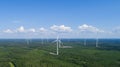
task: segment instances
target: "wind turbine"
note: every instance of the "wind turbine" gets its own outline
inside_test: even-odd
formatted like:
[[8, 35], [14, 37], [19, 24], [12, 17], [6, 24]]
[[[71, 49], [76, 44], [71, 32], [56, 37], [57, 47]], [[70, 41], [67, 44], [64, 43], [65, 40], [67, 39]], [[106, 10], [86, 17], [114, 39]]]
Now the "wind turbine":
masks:
[[29, 39], [26, 39], [27, 45], [29, 45]]
[[82, 31], [82, 33], [80, 32], [76, 33], [79, 35], [81, 33], [83, 36], [83, 44], [85, 47], [87, 43], [86, 42], [86, 38], [87, 40], [85, 33], [86, 35], [86, 31]]
[[86, 39], [84, 39], [84, 46], [86, 46]]
[[97, 31], [96, 43], [96, 47], [98, 47], [98, 33]]
[[56, 40], [52, 42], [56, 42], [56, 54], [51, 52], [49, 53], [55, 55], [59, 55], [59, 48], [61, 44], [61, 41], [59, 39], [59, 35]]
[[46, 37], [47, 35], [46, 40], [47, 44], [49, 42], [48, 38], [49, 40], [48, 36], [49, 38], [48, 33], [45, 33]]
[[[85, 34], [84, 37], [84, 45], [85, 47], [87, 43], [86, 42], [87, 38]], [[84, 30], [83, 34], [87, 33], [85, 32]]]
[[[50, 53], [50, 54], [55, 55], [59, 55], [59, 48], [73, 48], [70, 46], [63, 46], [63, 44], [59, 38], [59, 36], [56, 37], [58, 38], [54, 41], [52, 42], [55, 43], [56, 43], [56, 54], [51, 52]], [[61, 46], [61, 44], [62, 44], [62, 45]]]
[[44, 44], [43, 39], [43, 37], [41, 37], [41, 44], [43, 45]]
[[29, 45], [30, 44], [28, 38], [27, 41], [27, 45]]

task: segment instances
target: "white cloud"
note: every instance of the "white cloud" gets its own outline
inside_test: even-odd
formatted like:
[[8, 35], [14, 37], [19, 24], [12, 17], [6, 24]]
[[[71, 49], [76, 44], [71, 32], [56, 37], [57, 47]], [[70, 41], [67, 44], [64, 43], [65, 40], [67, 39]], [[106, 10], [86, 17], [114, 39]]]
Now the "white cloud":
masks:
[[35, 32], [37, 31], [33, 28], [25, 29], [24, 26], [19, 26], [21, 27], [17, 28], [16, 32], [24, 33], [31, 32]]
[[43, 27], [41, 27], [41, 29], [40, 27], [38, 31], [39, 33], [40, 34], [45, 37], [49, 37], [54, 35], [56, 33]]
[[72, 31], [71, 27], [69, 27], [64, 25], [56, 26], [58, 25], [54, 25], [50, 27], [50, 29], [56, 32], [71, 32]]
[[[96, 32], [99, 32], [99, 35], [97, 36], [102, 37], [107, 37], [111, 36], [109, 37], [116, 36], [117, 36], [118, 33], [120, 33], [120, 27], [113, 30], [115, 31], [112, 31], [113, 33], [110, 32], [106, 30], [107, 31], [104, 31], [96, 27], [90, 25], [84, 24], [78, 27], [80, 29], [78, 30], [79, 29], [75, 30], [72, 30], [71, 27], [63, 25], [52, 25], [49, 29], [43, 28], [45, 27], [36, 28], [32, 27], [34, 28], [26, 28], [23, 26], [21, 26], [17, 28], [13, 29], [8, 29], [10, 28], [1, 31], [1, 34], [9, 33], [13, 33], [11, 34], [7, 34], [11, 36], [22, 37], [28, 37], [26, 36], [33, 37], [47, 37], [45, 38], [49, 37], [52, 38], [57, 36], [58, 35], [62, 38], [63, 37], [64, 39], [64, 37], [68, 38], [66, 37], [71, 38], [69, 37], [73, 38], [71, 37], [75, 38], [76, 36], [76, 38], [80, 37], [83, 38], [81, 37], [86, 37], [90, 38], [91, 36], [91, 38], [96, 37]], [[86, 33], [81, 33], [84, 32]], [[79, 32], [80, 31], [80, 34]]]
[[23, 26], [20, 26], [17, 30], [17, 32], [26, 32]]
[[46, 29], [43, 27], [42, 27], [38, 30], [41, 32], [46, 32], [48, 30]]
[[35, 32], [37, 31], [33, 28], [31, 28], [27, 30], [29, 31], [27, 32]]
[[120, 27], [115, 27], [117, 28], [114, 28], [112, 32], [115, 33], [120, 33]]
[[2, 32], [6, 33], [14, 33], [12, 30], [8, 29], [7, 29]]
[[81, 32], [102, 32], [100, 33], [104, 32], [104, 31], [97, 28], [93, 26], [85, 24], [82, 25], [78, 27]]

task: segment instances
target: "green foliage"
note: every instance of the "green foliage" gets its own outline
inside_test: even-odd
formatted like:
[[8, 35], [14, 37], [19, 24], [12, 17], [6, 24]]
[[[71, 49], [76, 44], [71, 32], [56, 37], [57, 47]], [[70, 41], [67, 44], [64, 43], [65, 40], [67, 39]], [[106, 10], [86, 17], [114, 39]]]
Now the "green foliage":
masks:
[[[26, 45], [23, 41], [13, 42], [13, 45], [12, 42], [8, 42], [4, 43], [5, 42], [0, 42], [0, 67], [120, 67], [120, 54], [119, 50], [108, 50], [102, 49], [107, 46], [103, 46], [102, 44], [102, 47], [96, 48], [93, 45], [95, 44], [89, 42], [90, 44], [94, 44], [90, 46], [83, 46], [82, 42], [64, 42], [64, 45], [69, 45], [74, 47], [72, 48], [65, 48], [67, 49], [60, 48], [60, 54], [58, 55], [52, 55], [48, 53], [51, 52], [55, 52], [56, 50], [55, 44], [54, 44], [50, 42], [44, 42], [44, 44], [41, 44], [41, 42], [39, 42], [35, 40], [36, 41], [31, 42], [30, 45]], [[108, 45], [107, 48], [109, 47]], [[101, 43], [103, 43], [102, 41]], [[2, 45], [3, 44], [5, 45]]]

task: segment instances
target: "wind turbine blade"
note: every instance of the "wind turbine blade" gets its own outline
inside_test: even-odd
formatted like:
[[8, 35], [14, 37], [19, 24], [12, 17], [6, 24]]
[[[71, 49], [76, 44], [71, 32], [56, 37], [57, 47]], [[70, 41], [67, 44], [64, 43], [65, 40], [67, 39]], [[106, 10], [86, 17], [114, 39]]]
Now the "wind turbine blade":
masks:
[[61, 40], [58, 40], [59, 43], [62, 43]]
[[51, 43], [53, 43], [57, 42], [57, 40], [55, 40]]
[[59, 35], [57, 35], [57, 40], [59, 40]]

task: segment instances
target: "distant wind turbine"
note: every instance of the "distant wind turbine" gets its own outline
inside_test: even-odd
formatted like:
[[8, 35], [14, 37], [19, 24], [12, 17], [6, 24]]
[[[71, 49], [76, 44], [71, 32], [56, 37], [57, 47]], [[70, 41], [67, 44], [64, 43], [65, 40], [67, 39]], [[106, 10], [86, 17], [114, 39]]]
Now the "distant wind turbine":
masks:
[[84, 39], [84, 46], [86, 46], [86, 39]]
[[28, 46], [30, 44], [28, 38], [27, 41]]
[[59, 48], [61, 44], [61, 41], [59, 39], [59, 35], [56, 40], [52, 42], [56, 42], [56, 54], [51, 52], [49, 53], [55, 55], [59, 55]]
[[43, 45], [44, 44], [43, 39], [43, 37], [41, 37], [41, 44]]
[[27, 45], [29, 45], [29, 39], [26, 39]]
[[96, 47], [98, 47], [98, 41], [99, 43], [98, 37], [98, 33], [97, 31], [96, 43]]

